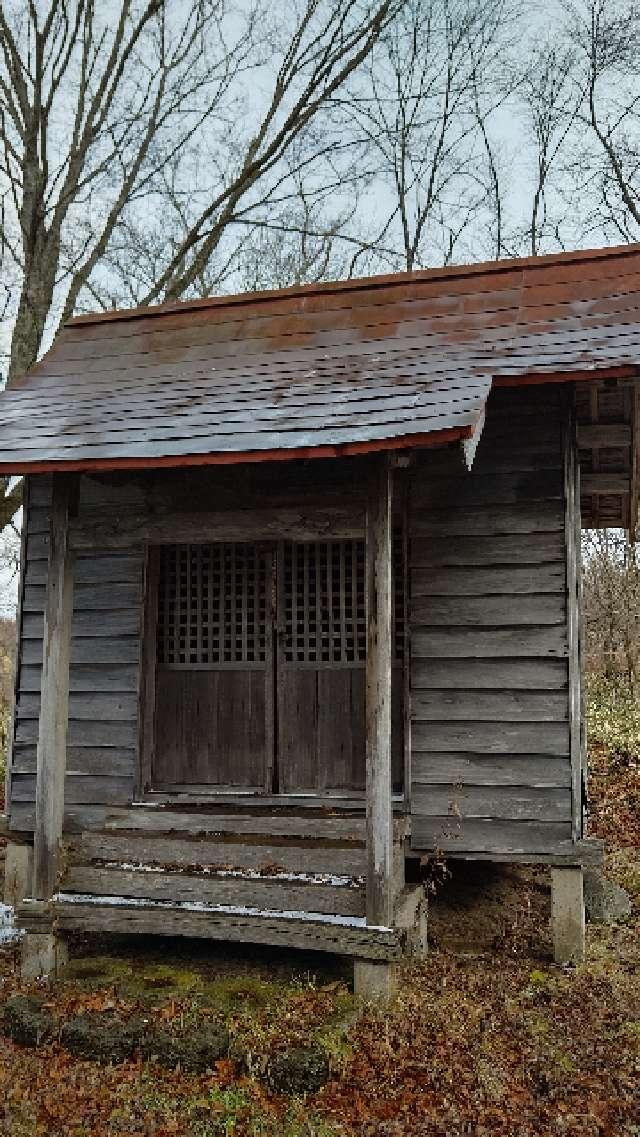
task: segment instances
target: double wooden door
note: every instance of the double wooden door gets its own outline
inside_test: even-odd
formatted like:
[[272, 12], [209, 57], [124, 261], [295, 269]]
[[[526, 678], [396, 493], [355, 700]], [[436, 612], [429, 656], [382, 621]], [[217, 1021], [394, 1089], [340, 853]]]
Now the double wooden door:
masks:
[[[250, 543], [236, 542], [166, 546], [158, 550], [154, 729], [150, 768], [152, 789], [328, 795], [365, 790], [365, 662], [366, 636], [364, 539], [305, 542]], [[394, 707], [394, 760], [397, 782], [401, 781], [402, 758], [401, 661], [397, 662]], [[403, 638], [398, 627], [396, 643]]]

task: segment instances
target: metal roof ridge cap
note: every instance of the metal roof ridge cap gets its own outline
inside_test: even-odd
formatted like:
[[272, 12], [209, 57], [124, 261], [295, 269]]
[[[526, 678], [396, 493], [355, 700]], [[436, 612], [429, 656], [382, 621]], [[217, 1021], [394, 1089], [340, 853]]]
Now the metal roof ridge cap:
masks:
[[311, 297], [318, 295], [371, 290], [414, 282], [442, 280], [513, 271], [535, 271], [551, 264], [569, 264], [636, 255], [640, 252], [640, 242], [631, 244], [551, 253], [533, 257], [523, 257], [484, 261], [406, 272], [376, 275], [358, 278], [294, 285], [283, 288], [173, 301], [127, 309], [115, 309], [75, 316], [64, 323], [64, 328], [145, 318], [159, 318], [166, 314], [203, 310], [227, 306], [231, 307], [249, 303], [267, 304], [280, 298], [291, 299]]

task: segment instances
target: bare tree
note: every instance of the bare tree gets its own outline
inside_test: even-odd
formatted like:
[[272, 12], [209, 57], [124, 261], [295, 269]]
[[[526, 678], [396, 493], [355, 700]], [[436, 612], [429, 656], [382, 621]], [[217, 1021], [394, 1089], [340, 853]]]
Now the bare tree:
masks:
[[603, 675], [609, 680], [621, 680], [631, 689], [635, 688], [640, 678], [640, 561], [637, 545], [629, 541], [628, 534], [620, 529], [586, 530], [583, 539], [584, 566], [583, 583], [587, 639], [587, 663], [592, 671]]
[[557, 248], [562, 242], [560, 231], [562, 221], [566, 218], [566, 208], [550, 209], [549, 199], [554, 196], [555, 187], [552, 183], [552, 176], [557, 170], [559, 179], [563, 178], [564, 172], [561, 168], [566, 156], [566, 150], [579, 114], [584, 92], [577, 73], [576, 49], [569, 43], [553, 34], [533, 46], [525, 61], [518, 87], [523, 108], [527, 135], [533, 145], [534, 160], [530, 211], [524, 235], [525, 246], [532, 257], [547, 250], [547, 244]]
[[570, 6], [561, 34], [574, 45], [580, 73], [579, 81], [584, 94], [579, 121], [581, 129], [574, 137], [572, 161], [568, 166], [568, 193], [574, 205], [577, 201], [584, 216], [584, 230], [590, 234], [596, 233], [599, 240], [636, 241], [640, 236], [640, 44], [640, 8], [634, 0], [580, 0]]
[[[457, 254], [462, 239], [479, 230], [481, 212], [490, 204], [497, 185], [497, 166], [488, 135], [488, 119], [507, 94], [505, 56], [511, 25], [511, 12], [504, 0], [408, 0], [398, 18], [384, 31], [367, 62], [369, 89], [352, 95], [354, 114], [369, 151], [369, 160], [376, 175], [377, 233], [353, 256], [352, 271], [373, 251], [396, 267], [411, 269], [433, 263], [447, 263]], [[387, 256], [384, 245], [398, 251]]]
[[[218, 277], [242, 242], [236, 237], [296, 196], [302, 171], [311, 191], [323, 160], [336, 160], [330, 110], [343, 82], [362, 64], [393, 11], [396, 0], [298, 0], [287, 7], [287, 21], [264, 0], [249, 0], [241, 10], [231, 10], [225, 0], [194, 0], [178, 5], [162, 0], [57, 0], [18, 2], [0, 2], [0, 249], [7, 279], [15, 286], [4, 306], [11, 325], [8, 370], [9, 381], [33, 364], [50, 334], [75, 310], [108, 299], [119, 251], [138, 240], [148, 246], [153, 232], [154, 263], [130, 281], [130, 300], [146, 303], [183, 296], [206, 285], [212, 264]], [[19, 506], [19, 488], [9, 492], [6, 480], [0, 503], [0, 526]]]

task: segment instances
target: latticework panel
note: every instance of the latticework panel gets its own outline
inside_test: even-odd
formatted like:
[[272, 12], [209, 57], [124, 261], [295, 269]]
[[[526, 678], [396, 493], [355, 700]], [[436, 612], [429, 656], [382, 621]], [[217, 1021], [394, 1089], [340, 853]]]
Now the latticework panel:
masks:
[[162, 547], [160, 554], [158, 625], [158, 663], [173, 668], [220, 667], [246, 664], [259, 665], [267, 660], [267, 562], [255, 545], [229, 542], [198, 545], [186, 544]]
[[[355, 665], [364, 663], [366, 656], [366, 571], [364, 539], [315, 542], [288, 542], [284, 545], [282, 596], [284, 633], [284, 662], [290, 664], [316, 664]], [[404, 656], [404, 563], [403, 534], [399, 530], [394, 536], [394, 630], [394, 657], [399, 660]]]
[[366, 649], [365, 586], [365, 549], [363, 540], [314, 542], [287, 542], [284, 547], [283, 566], [284, 577], [282, 589], [284, 612], [284, 662], [293, 664], [316, 663], [352, 664], [364, 661]]

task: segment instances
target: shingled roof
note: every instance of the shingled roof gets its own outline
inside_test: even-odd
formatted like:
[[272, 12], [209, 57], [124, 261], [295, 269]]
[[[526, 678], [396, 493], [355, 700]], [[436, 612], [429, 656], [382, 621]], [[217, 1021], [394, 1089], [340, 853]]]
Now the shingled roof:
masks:
[[85, 316], [69, 321], [44, 359], [0, 396], [0, 472], [149, 467], [356, 453], [469, 438], [480, 420], [492, 383], [524, 383], [566, 379], [634, 377], [640, 365], [640, 246], [625, 247], [394, 275]]

